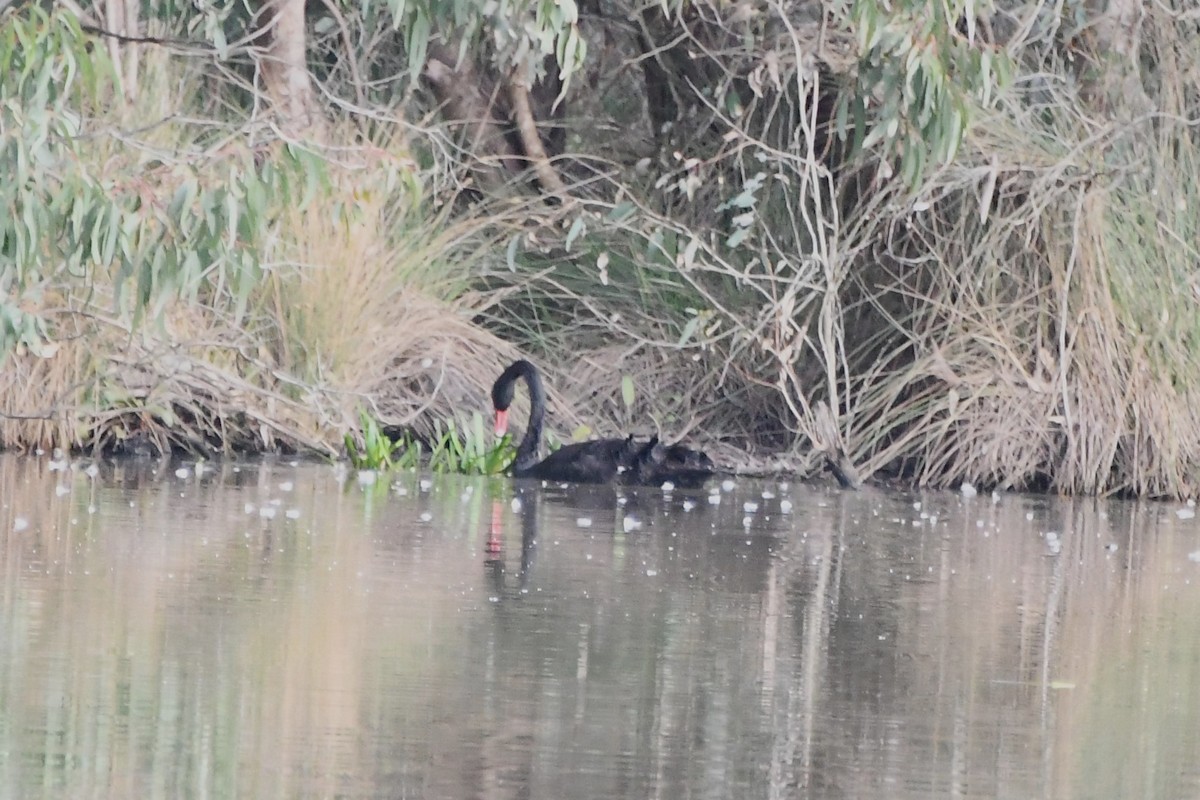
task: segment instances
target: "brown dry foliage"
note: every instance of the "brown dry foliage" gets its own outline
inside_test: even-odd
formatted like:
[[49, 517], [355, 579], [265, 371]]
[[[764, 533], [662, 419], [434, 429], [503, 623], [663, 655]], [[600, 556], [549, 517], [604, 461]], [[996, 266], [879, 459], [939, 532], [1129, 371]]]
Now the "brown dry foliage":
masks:
[[[320, 209], [292, 210], [280, 223], [269, 276], [240, 321], [224, 305], [177, 306], [135, 334], [72, 297], [60, 298], [59, 350], [47, 359], [19, 352], [0, 377], [0, 446], [104, 446], [144, 428], [160, 445], [303, 448], [334, 452], [364, 406], [384, 422], [429, 431], [434, 421], [487, 408], [490, 381], [518, 352], [540, 363], [553, 390], [550, 426], [564, 439], [581, 424], [602, 435], [631, 431], [698, 439], [729, 467], [815, 469], [817, 449], [843, 446], [864, 475], [897, 475], [931, 486], [969, 482], [1076, 492], [1187, 496], [1200, 484], [1200, 346], [1195, 269], [1200, 249], [1196, 99], [1200, 57], [1187, 21], [1147, 6], [1143, 42], [1157, 69], [1153, 113], [1132, 115], [1096, 86], [1080, 89], [1044, 65], [974, 125], [955, 163], [938, 168], [913, 192], [877, 163], [831, 170], [815, 102], [829, 91], [800, 38], [778, 79], [735, 121], [718, 109], [696, 131], [727, 130], [711, 159], [669, 158], [659, 185], [619, 174], [589, 179], [573, 205], [471, 208], [455, 219], [412, 219], [357, 167], [347, 168]], [[754, 235], [740, 252], [714, 217], [730, 186], [771, 169], [774, 182], [762, 190]], [[517, 235], [543, 256], [510, 271], [500, 255]], [[610, 257], [614, 276], [624, 263], [626, 285], [612, 286], [597, 274]], [[579, 218], [590, 228], [572, 250], [564, 232]], [[326, 213], [340, 202], [357, 212], [334, 223]], [[816, 425], [822, 403], [835, 410], [836, 425]], [[687, 337], [680, 334], [697, 308], [706, 317]], [[631, 407], [621, 397], [624, 377], [636, 387]], [[614, 223], [622, 203], [636, 210]]]

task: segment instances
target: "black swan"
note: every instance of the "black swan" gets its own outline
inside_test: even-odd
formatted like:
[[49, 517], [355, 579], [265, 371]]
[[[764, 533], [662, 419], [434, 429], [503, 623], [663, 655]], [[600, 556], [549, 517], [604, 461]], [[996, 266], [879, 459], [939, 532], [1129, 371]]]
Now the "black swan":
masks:
[[635, 437], [602, 439], [567, 445], [539, 460], [546, 398], [539, 371], [530, 361], [518, 360], [509, 366], [497, 379], [492, 388], [496, 436], [506, 433], [508, 410], [513, 400], [517, 380], [524, 378], [530, 394], [530, 415], [527, 427], [517, 449], [511, 472], [514, 477], [581, 483], [603, 483], [614, 482], [632, 485], [660, 485], [670, 482], [682, 488], [698, 487], [715, 472], [715, 466], [705, 453], [678, 444], [664, 445], [655, 436], [648, 441], [638, 441]]

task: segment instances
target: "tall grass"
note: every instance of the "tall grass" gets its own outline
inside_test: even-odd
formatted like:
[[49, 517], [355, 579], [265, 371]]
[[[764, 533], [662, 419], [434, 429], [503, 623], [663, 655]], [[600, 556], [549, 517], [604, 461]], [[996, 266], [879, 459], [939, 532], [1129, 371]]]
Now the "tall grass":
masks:
[[[418, 171], [401, 135], [379, 136], [369, 141], [349, 117], [331, 138], [360, 144], [338, 149], [281, 142], [252, 153], [246, 144], [254, 125], [167, 116], [133, 134], [91, 136], [80, 143], [76, 165], [102, 182], [115, 175], [136, 175], [141, 209], [173, 209], [182, 184], [195, 186], [198, 215], [212, 217], [207, 190], [233, 211], [227, 234], [244, 255], [250, 245], [238, 238], [250, 219], [255, 221], [253, 259], [232, 260], [212, 248], [183, 266], [194, 274], [182, 286], [138, 284], [150, 294], [145, 313], [123, 301], [118, 293], [125, 272], [171, 277], [148, 252], [133, 252], [125, 264], [98, 265], [85, 281], [61, 271], [45, 275], [39, 293], [22, 298], [25, 310], [49, 321], [45, 343], [11, 351], [0, 378], [0, 447], [113, 447], [136, 436], [164, 451], [311, 450], [336, 454], [364, 404], [384, 424], [409, 427], [418, 437], [483, 408], [492, 379], [512, 356], [512, 349], [472, 321], [491, 301], [468, 290], [482, 256], [507, 224], [503, 217], [454, 219], [424, 195], [429, 175]], [[161, 79], [139, 97], [137, 108], [187, 108], [208, 76], [176, 60], [162, 65]], [[281, 192], [258, 197], [260, 216], [254, 216], [238, 174], [247, 163]], [[88, 120], [99, 131], [128, 118], [132, 108], [114, 102], [111, 117]], [[145, 229], [193, 241], [151, 213]]]
[[[721, 151], [696, 144], [653, 186], [616, 179], [608, 200], [589, 193], [581, 203], [547, 216], [539, 251], [520, 239], [515, 274], [498, 265], [493, 279], [508, 293], [495, 317], [505, 332], [562, 364], [561, 353], [574, 354], [556, 379], [584, 417], [606, 431], [632, 424], [735, 443], [720, 454], [729, 462], [763, 467], [765, 453], [779, 454], [784, 465], [811, 472], [824, 452], [844, 450], [863, 473], [906, 478], [925, 485], [981, 484], [1075, 492], [1188, 496], [1200, 489], [1200, 443], [1197, 284], [1200, 206], [1196, 185], [1200, 52], [1190, 45], [1192, 24], [1161, 9], [1147, 10], [1143, 88], [1155, 112], [1091, 79], [1075, 79], [1061, 43], [1038, 41], [1012, 54], [1019, 67], [1014, 87], [991, 109], [981, 109], [955, 163], [932, 169], [915, 189], [892, 176], [893, 164], [847, 160], [834, 142], [824, 157], [814, 149], [825, 137], [808, 105], [826, 89], [819, 74], [783, 74], [781, 95], [765, 95], [734, 120], [714, 110], [705, 123], [726, 132]], [[637, 404], [630, 414], [619, 400], [625, 375], [637, 385]], [[831, 426], [818, 425], [825, 403], [837, 416]]]
[[[1200, 327], [1192, 286], [1200, 243], [1200, 196], [1195, 185], [1198, 130], [1170, 100], [1194, 95], [1195, 62], [1185, 69], [1161, 72], [1160, 114], [1122, 119], [1099, 111], [1075, 84], [1032, 77], [974, 132], [961, 162], [932, 176], [918, 194], [928, 209], [895, 206], [882, 216], [893, 231], [876, 267], [859, 275], [861, 292], [887, 323], [853, 357], [874, 368], [856, 371], [852, 384], [855, 456], [871, 469], [898, 470], [925, 484], [974, 482], [1062, 491], [1182, 496], [1196, 492], [1200, 471], [1199, 361], [1195, 347]], [[1163, 27], [1158, 52], [1191, 53], [1176, 40], [1183, 30]]]
[[[490, 471], [497, 466], [475, 424], [494, 376], [519, 353], [539, 361], [551, 387], [551, 435], [638, 433], [698, 439], [725, 465], [815, 470], [827, 452], [844, 452], [860, 471], [938, 485], [972, 482], [1063, 491], [1187, 495], [1200, 483], [1198, 256], [1200, 252], [1198, 53], [1187, 21], [1147, 7], [1144, 60], [1155, 67], [1135, 105], [1076, 76], [1058, 41], [1012, 53], [1019, 68], [1014, 88], [978, 116], [954, 163], [929, 169], [919, 186], [894, 177], [894, 164], [851, 157], [820, 116], [842, 90], [819, 71], [792, 62], [735, 117], [714, 105], [678, 153], [663, 154], [648, 176], [616, 168], [581, 179], [574, 202], [552, 206], [539, 197], [493, 202], [447, 190], [459, 178], [441, 138], [408, 141], [395, 127], [348, 114], [332, 121], [328, 140], [356, 143], [344, 148], [276, 141], [251, 149], [260, 121], [164, 119], [132, 136], [90, 136], [79, 158], [104, 180], [135, 173], [148, 207], [169, 207], [181, 183], [247, 192], [246, 174], [280, 188], [231, 252], [212, 247], [184, 291], [150, 307], [151, 321], [136, 327], [111, 271], [85, 287], [57, 278], [39, 295], [40, 311], [54, 321], [48, 346], [16, 351], [0, 375], [0, 445], [106, 446], [144, 436], [161, 448], [317, 450], [334, 455], [365, 429], [360, 410], [381, 425], [407, 430], [436, 457]], [[105, 122], [187, 107], [211, 74], [160, 57], [164, 78]]]

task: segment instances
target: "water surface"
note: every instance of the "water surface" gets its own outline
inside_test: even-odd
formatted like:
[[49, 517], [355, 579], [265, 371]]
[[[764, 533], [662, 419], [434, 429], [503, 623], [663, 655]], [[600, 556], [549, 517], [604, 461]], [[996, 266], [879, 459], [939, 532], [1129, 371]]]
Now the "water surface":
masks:
[[718, 495], [584, 489], [407, 473], [366, 484], [327, 465], [275, 463], [209, 466], [136, 462], [63, 465], [45, 457], [0, 460], [0, 797], [807, 798], [1179, 798], [1200, 796], [1200, 527], [1184, 506], [1018, 496], [860, 492], [741, 479]]

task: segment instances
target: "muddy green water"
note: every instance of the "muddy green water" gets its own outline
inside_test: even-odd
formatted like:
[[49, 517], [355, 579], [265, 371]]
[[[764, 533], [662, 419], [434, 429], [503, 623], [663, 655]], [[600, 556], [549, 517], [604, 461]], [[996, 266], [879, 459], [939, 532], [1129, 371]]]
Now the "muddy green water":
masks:
[[714, 496], [515, 485], [509, 481], [403, 474], [368, 485], [322, 464], [216, 465], [198, 474], [193, 464], [101, 463], [96, 474], [44, 458], [3, 457], [0, 468], [0, 798], [989, 798], [1183, 798], [1200, 796], [1200, 525], [1181, 504], [1138, 504], [989, 494], [860, 492], [744, 480]]

